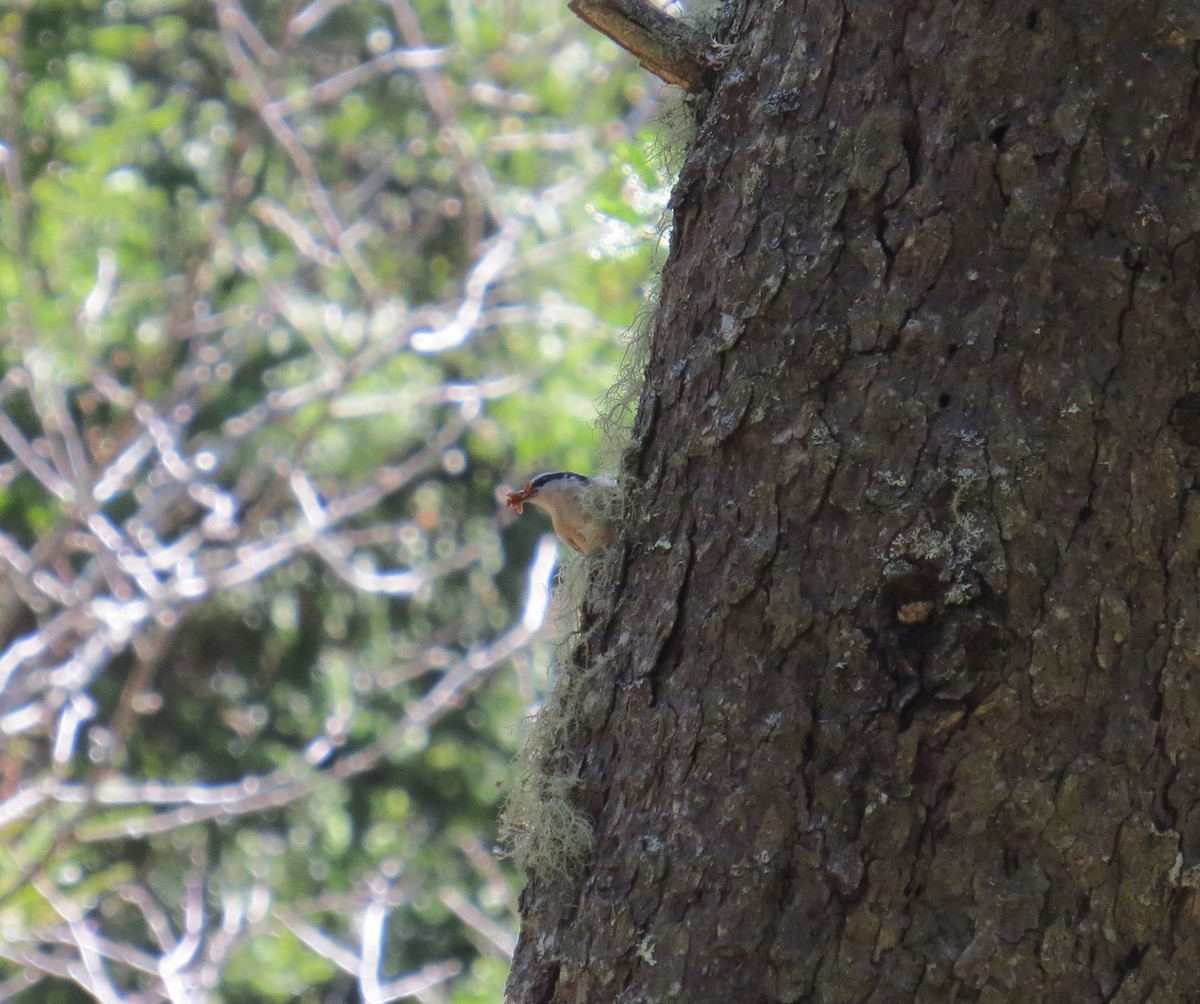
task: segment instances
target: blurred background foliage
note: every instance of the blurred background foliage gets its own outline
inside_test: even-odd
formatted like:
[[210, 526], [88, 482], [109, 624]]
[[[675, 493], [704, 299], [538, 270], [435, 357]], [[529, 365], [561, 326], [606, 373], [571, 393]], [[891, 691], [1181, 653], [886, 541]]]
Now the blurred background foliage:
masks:
[[659, 97], [650, 78], [570, 16], [561, 0], [9, 0], [0, 10], [0, 1000], [27, 1001], [499, 1001], [515, 934], [518, 878], [495, 852], [496, 822], [522, 720], [546, 685], [544, 622], [554, 552], [541, 523], [500, 511], [496, 489], [548, 468], [596, 469], [596, 404], [616, 378], [650, 265], [667, 183], [646, 152]]

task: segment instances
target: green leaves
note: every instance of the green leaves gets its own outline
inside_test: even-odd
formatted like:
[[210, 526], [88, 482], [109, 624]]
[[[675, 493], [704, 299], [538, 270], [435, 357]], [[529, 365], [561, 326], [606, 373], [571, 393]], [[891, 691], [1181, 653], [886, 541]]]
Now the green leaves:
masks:
[[[595, 470], [597, 402], [617, 376], [666, 187], [633, 134], [647, 112], [644, 79], [556, 4], [351, 2], [321, 5], [59, 0], [0, 13], [0, 137], [7, 160], [0, 203], [0, 469], [0, 724], [10, 782], [0, 795], [1, 977], [34, 1001], [166, 992], [160, 963], [196, 936], [172, 991], [240, 1000], [320, 999], [368, 976], [395, 995], [423, 982], [455, 1002], [498, 998], [514, 929], [517, 883], [491, 852], [517, 731], [546, 675], [535, 615], [550, 581], [529, 582], [525, 560], [545, 526], [502, 510], [496, 490], [550, 467]], [[38, 954], [48, 930], [73, 968]], [[87, 915], [101, 950], [66, 919]]]

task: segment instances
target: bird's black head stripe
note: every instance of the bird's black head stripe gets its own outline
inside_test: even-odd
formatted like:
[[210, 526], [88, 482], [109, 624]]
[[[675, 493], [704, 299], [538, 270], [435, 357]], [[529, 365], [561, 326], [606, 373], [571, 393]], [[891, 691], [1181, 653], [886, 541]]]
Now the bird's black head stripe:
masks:
[[581, 483], [587, 483], [590, 479], [585, 476], [571, 471], [560, 471], [539, 474], [530, 481], [530, 488], [535, 491], [539, 490], [551, 483], [563, 480], [572, 480]]

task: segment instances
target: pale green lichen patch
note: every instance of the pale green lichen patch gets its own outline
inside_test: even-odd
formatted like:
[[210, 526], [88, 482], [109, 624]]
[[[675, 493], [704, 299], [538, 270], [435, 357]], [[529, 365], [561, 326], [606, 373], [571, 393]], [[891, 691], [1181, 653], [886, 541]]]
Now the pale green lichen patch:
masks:
[[[595, 496], [595, 504], [604, 506], [604, 516], [618, 531], [610, 545], [591, 557], [566, 555], [555, 584], [553, 632], [557, 635], [552, 661], [557, 669], [552, 691], [530, 722], [529, 734], [516, 760], [516, 777], [500, 818], [500, 836], [504, 845], [526, 874], [550, 880], [578, 871], [594, 851], [595, 838], [591, 822], [577, 804], [578, 759], [574, 751], [578, 723], [598, 697], [597, 683], [602, 682], [602, 665], [589, 650], [590, 636], [614, 592], [620, 561], [620, 529], [627, 521], [626, 487], [614, 478], [610, 488]], [[614, 466], [627, 443], [648, 353], [651, 300], [627, 336], [628, 350], [620, 379], [605, 401], [605, 414], [598, 423], [605, 439], [598, 458], [601, 466]]]

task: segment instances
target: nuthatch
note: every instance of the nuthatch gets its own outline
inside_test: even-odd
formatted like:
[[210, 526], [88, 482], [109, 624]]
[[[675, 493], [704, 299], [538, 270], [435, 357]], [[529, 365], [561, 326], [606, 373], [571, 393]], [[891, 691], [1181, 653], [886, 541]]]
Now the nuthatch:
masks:
[[523, 490], [508, 492], [505, 504], [520, 514], [525, 503], [531, 503], [545, 510], [550, 516], [553, 528], [559, 539], [583, 554], [593, 555], [615, 539], [614, 511], [616, 498], [614, 482], [601, 478], [593, 479], [571, 471], [542, 473], [529, 481]]

